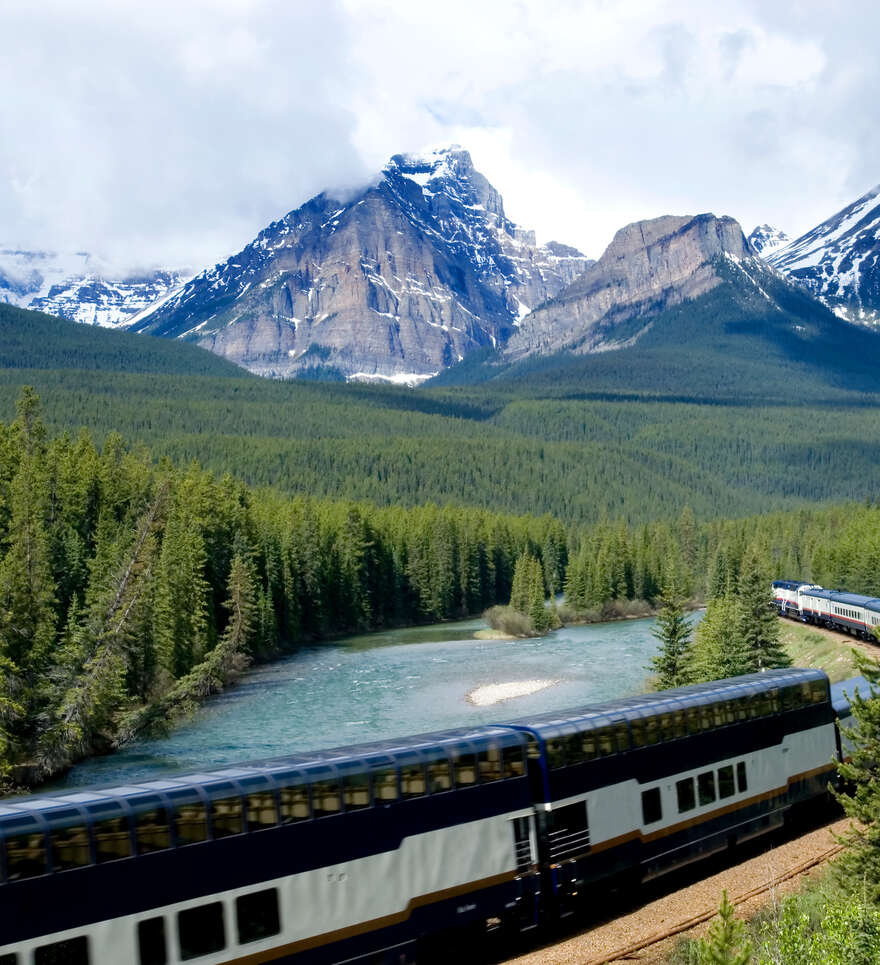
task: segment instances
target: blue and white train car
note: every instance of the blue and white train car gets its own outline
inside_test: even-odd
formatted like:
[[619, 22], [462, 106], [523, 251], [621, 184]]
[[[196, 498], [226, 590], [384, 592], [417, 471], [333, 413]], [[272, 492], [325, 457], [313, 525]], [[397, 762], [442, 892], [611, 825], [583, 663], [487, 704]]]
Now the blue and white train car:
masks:
[[534, 813], [526, 770], [527, 735], [509, 728], [484, 728], [440, 733], [115, 788], [7, 800], [0, 803], [3, 883], [0, 887], [0, 964], [14, 965], [162, 965], [193, 961], [205, 965], [267, 961], [405, 963], [424, 956], [417, 939], [476, 922], [515, 920], [521, 928], [536, 924], [538, 880]]
[[880, 599], [841, 591], [810, 587], [799, 590], [801, 617], [804, 621], [834, 629], [838, 629], [875, 642], [874, 628], [880, 624]]
[[541, 785], [536, 791], [540, 839], [545, 842], [541, 860], [549, 875], [553, 896], [563, 913], [595, 881], [623, 871], [644, 880], [779, 826], [790, 808], [824, 794], [833, 774], [837, 745], [827, 677], [819, 670], [776, 670], [622, 700], [578, 713], [551, 714], [515, 724], [535, 738], [541, 770]]
[[0, 800], [0, 965], [222, 965], [293, 961], [307, 965], [354, 962], [389, 965], [448, 959], [456, 943], [470, 945], [494, 930], [514, 934], [563, 915], [616, 876], [636, 883], [778, 826], [791, 809], [825, 796], [839, 746], [827, 676], [815, 670], [777, 670], [501, 724], [381, 742], [117, 787]]

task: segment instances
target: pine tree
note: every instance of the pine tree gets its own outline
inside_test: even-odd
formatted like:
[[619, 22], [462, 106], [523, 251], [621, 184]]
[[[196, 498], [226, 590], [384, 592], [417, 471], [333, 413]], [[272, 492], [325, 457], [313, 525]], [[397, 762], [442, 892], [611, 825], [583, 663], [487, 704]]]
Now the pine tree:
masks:
[[529, 552], [523, 552], [517, 558], [515, 563], [509, 605], [515, 610], [525, 615], [529, 614], [532, 585], [532, 576], [535, 561]]
[[713, 600], [707, 605], [706, 614], [695, 630], [690, 674], [693, 682], [707, 681], [740, 675], [750, 672], [752, 665], [750, 655], [744, 646], [738, 629], [739, 619], [739, 606], [734, 596], [726, 595]]
[[859, 689], [849, 695], [855, 725], [843, 735], [852, 745], [850, 759], [837, 764], [839, 776], [852, 789], [834, 793], [853, 823], [842, 839], [848, 846], [838, 862], [842, 874], [865, 889], [870, 902], [880, 903], [880, 794], [880, 661], [856, 653], [857, 668], [870, 684], [870, 692], [866, 694]]
[[778, 618], [774, 609], [770, 604], [769, 590], [771, 578], [764, 569], [761, 555], [756, 548], [751, 547], [743, 560], [738, 583], [738, 595], [739, 609], [738, 630], [742, 645], [749, 655], [751, 671], [791, 666], [791, 660], [781, 644]]
[[734, 917], [734, 910], [725, 890], [722, 895], [718, 916], [712, 923], [706, 937], [696, 943], [696, 951], [697, 965], [747, 965], [751, 960], [751, 946], [745, 935], [745, 925]]
[[660, 642], [660, 651], [651, 661], [651, 667], [656, 675], [658, 689], [667, 689], [680, 686], [688, 682], [691, 645], [691, 627], [684, 610], [684, 598], [675, 581], [665, 587], [660, 600], [661, 606], [657, 619], [657, 626], [651, 633]]

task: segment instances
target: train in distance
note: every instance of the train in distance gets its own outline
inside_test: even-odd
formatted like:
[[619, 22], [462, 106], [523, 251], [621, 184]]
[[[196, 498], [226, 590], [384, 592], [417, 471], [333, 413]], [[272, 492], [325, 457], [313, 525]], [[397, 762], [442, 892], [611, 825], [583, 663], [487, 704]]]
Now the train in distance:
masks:
[[834, 686], [820, 670], [786, 668], [500, 723], [297, 755], [114, 787], [99, 787], [0, 800], [0, 965], [256, 965], [262, 963], [397, 965], [447, 960], [454, 949], [475, 948], [499, 935], [510, 939], [577, 912], [615, 884], [629, 887], [777, 828], [797, 813], [827, 802], [837, 760], [848, 751], [840, 726], [850, 722], [850, 698], [856, 688], [867, 697], [871, 686], [860, 677]]
[[841, 590], [825, 589], [815, 584], [794, 580], [777, 580], [772, 583], [773, 603], [781, 615], [819, 626], [846, 632], [865, 640], [878, 643], [875, 628], [880, 625], [880, 598], [851, 593]]

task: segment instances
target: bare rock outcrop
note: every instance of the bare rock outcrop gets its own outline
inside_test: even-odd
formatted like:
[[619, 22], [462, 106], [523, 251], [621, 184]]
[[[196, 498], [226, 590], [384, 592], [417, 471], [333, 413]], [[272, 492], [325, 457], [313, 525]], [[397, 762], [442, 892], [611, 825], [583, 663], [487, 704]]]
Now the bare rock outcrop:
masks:
[[717, 258], [728, 257], [743, 262], [755, 258], [738, 223], [733, 218], [703, 214], [695, 216], [668, 216], [631, 224], [619, 230], [601, 258], [555, 297], [527, 316], [503, 348], [503, 356], [509, 360], [566, 350], [581, 353], [601, 351], [630, 345], [648, 326], [651, 318], [665, 309], [708, 292], [721, 282], [716, 270]]

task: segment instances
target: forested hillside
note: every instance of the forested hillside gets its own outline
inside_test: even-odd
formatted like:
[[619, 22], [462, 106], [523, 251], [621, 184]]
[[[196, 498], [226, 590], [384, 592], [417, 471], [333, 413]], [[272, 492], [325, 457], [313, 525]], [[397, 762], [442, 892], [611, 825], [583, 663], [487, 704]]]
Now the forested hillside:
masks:
[[[803, 392], [809, 404], [767, 399], [682, 401], [689, 386], [684, 372], [673, 393], [639, 396], [636, 390], [651, 367], [621, 370], [617, 391], [590, 392], [566, 371], [480, 386], [415, 390], [380, 386], [274, 382], [253, 377], [190, 345], [86, 328], [16, 309], [5, 309], [11, 349], [0, 355], [0, 417], [11, 420], [22, 385], [34, 384], [43, 402], [45, 420], [53, 432], [87, 427], [99, 443], [114, 430], [183, 466], [194, 458], [211, 471], [290, 494], [352, 498], [386, 506], [419, 506], [428, 501], [515, 513], [553, 514], [571, 524], [597, 522], [604, 516], [636, 522], [677, 516], [686, 505], [701, 519], [869, 497], [880, 487], [880, 445], [875, 432], [877, 396], [832, 387], [820, 379], [784, 378], [768, 364], [765, 386], [768, 394]], [[198, 362], [210, 367], [202, 374], [188, 374]]]
[[228, 475], [217, 479], [194, 464], [178, 469], [110, 433], [98, 449], [87, 432], [48, 438], [34, 393], [24, 391], [14, 423], [0, 426], [0, 694], [3, 770], [8, 780], [33, 780], [55, 772], [79, 757], [164, 725], [215, 689], [251, 659], [269, 657], [315, 636], [470, 614], [509, 598], [515, 560], [526, 551], [539, 560], [547, 593], [566, 587], [573, 606], [589, 608], [620, 598], [654, 599], [672, 575], [683, 579], [696, 597], [737, 586], [748, 552], [766, 561], [766, 578], [781, 572], [865, 592], [880, 592], [880, 508], [856, 506], [698, 524], [688, 509], [676, 520], [629, 528], [624, 522], [569, 529], [550, 517], [511, 517], [476, 509], [390, 508], [251, 490]]

